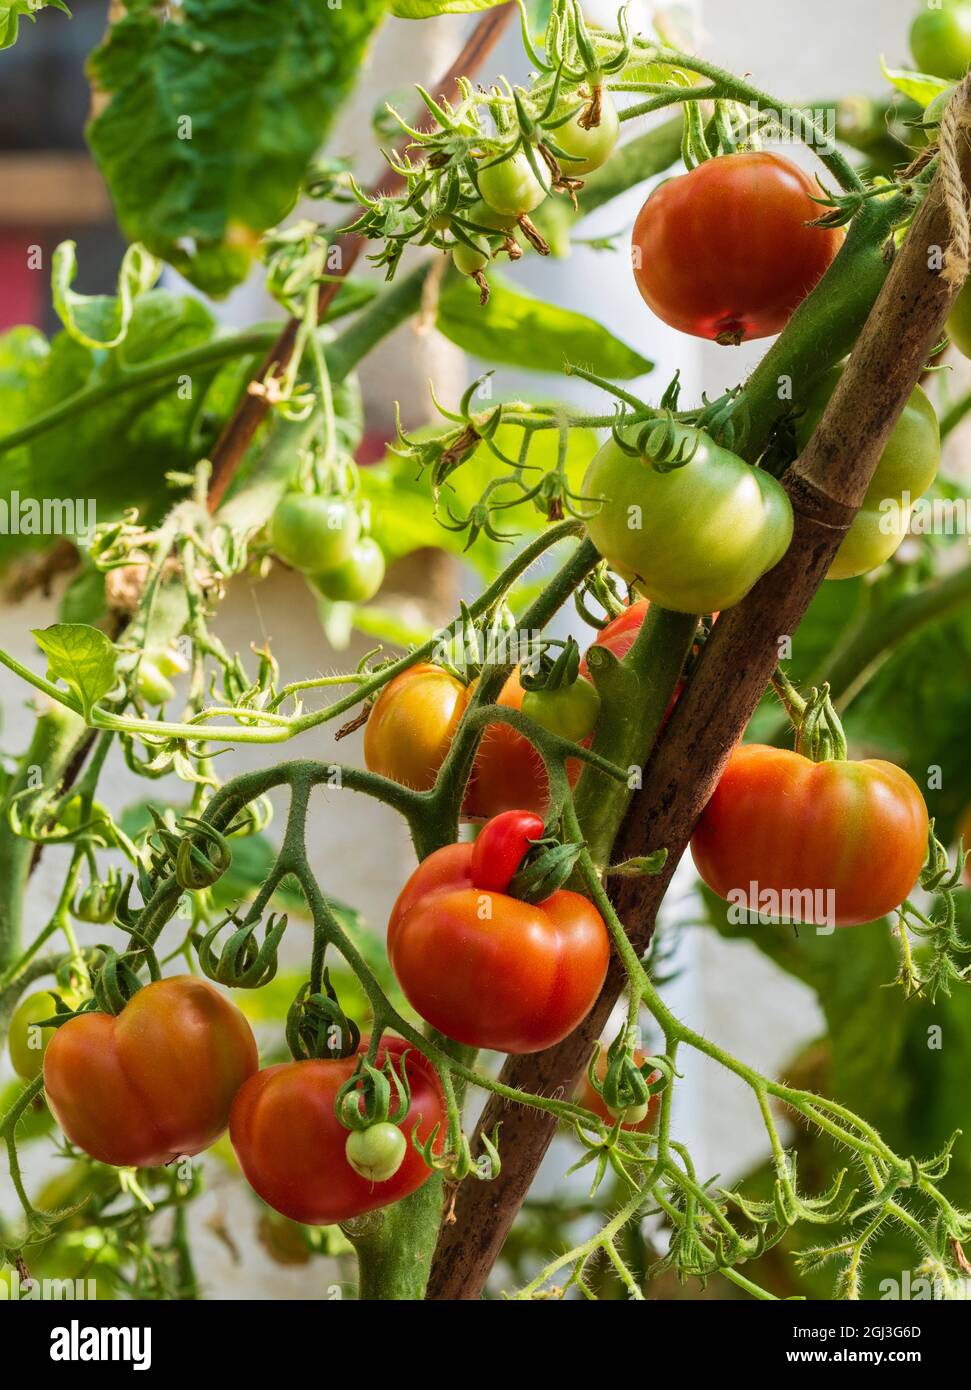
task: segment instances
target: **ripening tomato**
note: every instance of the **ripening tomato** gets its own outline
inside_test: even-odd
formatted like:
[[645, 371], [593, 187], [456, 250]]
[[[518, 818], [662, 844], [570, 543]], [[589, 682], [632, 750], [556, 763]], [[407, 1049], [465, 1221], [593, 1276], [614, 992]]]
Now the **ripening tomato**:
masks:
[[431, 789], [468, 702], [471, 689], [442, 668], [430, 663], [418, 663], [392, 679], [382, 690], [369, 715], [364, 734], [364, 757], [368, 769], [421, 792]]
[[[605, 647], [620, 661], [624, 659], [634, 644], [649, 610], [649, 600], [641, 599], [630, 604], [618, 615], [605, 624], [599, 632], [591, 645]], [[588, 673], [587, 652], [580, 660], [580, 674], [585, 677]]]
[[[549, 802], [548, 778], [542, 758], [531, 742], [509, 725], [496, 723], [486, 727], [479, 745], [463, 810], [465, 815], [473, 819], [488, 818], [513, 809], [523, 809], [543, 814]], [[506, 680], [495, 703], [516, 710], [522, 709], [525, 692], [520, 681], [518, 666]], [[570, 760], [566, 768], [572, 785], [580, 771], [578, 760]]]
[[[432, 1172], [410, 1141], [416, 1126], [420, 1140], [425, 1143], [437, 1123], [440, 1127], [435, 1151], [440, 1153], [447, 1121], [446, 1105], [435, 1070], [418, 1050], [400, 1038], [386, 1037], [376, 1058], [380, 1067], [390, 1054], [400, 1075], [405, 1074], [411, 1090], [411, 1105], [401, 1127], [408, 1142], [400, 1164], [388, 1180], [376, 1182], [359, 1175], [346, 1158], [348, 1133], [334, 1110], [338, 1090], [354, 1073], [358, 1057], [294, 1061], [269, 1067], [257, 1072], [240, 1089], [231, 1110], [230, 1137], [247, 1182], [270, 1207], [295, 1221], [311, 1225], [331, 1225], [400, 1200], [419, 1188]], [[363, 1038], [358, 1052], [367, 1052], [368, 1040]]]
[[209, 1147], [226, 1128], [233, 1099], [241, 1084], [258, 1069], [257, 1046], [242, 1012], [207, 981], [179, 975], [151, 983], [136, 993], [117, 1017], [101, 1012], [85, 1012], [59, 1027], [44, 1057], [44, 1084], [51, 1112], [69, 1139], [97, 1160], [119, 1167], [155, 1167], [182, 1155], [193, 1155]]
[[[585, 1071], [575, 1093], [576, 1102], [592, 1112], [606, 1124], [612, 1126], [618, 1117], [608, 1107], [603, 1097], [592, 1085]], [[636, 1116], [625, 1114], [622, 1120], [621, 1129], [647, 1133], [657, 1125], [661, 1098], [659, 1093], [649, 1096], [646, 1113]], [[606, 1078], [608, 1063], [606, 1050], [601, 1050], [595, 1069], [598, 1080], [602, 1083]], [[633, 1054], [635, 1065], [640, 1068], [645, 1060], [645, 1054], [636, 1048]], [[659, 1079], [661, 1073], [655, 1070], [650, 1074], [649, 1083]]]
[[882, 760], [813, 762], [794, 752], [755, 744], [738, 747], [732, 756], [694, 832], [691, 843], [694, 862], [703, 880], [715, 893], [738, 906], [812, 924], [844, 926], [877, 920], [902, 903], [917, 882], [926, 854], [929, 816], [919, 788], [903, 770]]
[[634, 273], [639, 292], [656, 315], [678, 330], [728, 345], [779, 333], [798, 306], [818, 282], [838, 252], [844, 237], [843, 230], [808, 226], [824, 211], [811, 200], [821, 192], [813, 180], [790, 160], [769, 152], [743, 152], [710, 159], [686, 174], [663, 182], [648, 198], [635, 221], [632, 244]]
[[971, 61], [971, 5], [963, 0], [944, 0], [944, 5], [925, 9], [914, 19], [910, 34], [910, 47], [918, 68], [921, 72], [947, 79], [958, 79], [964, 76]]
[[[427, 1022], [459, 1043], [515, 1054], [545, 1050], [569, 1034], [591, 1010], [605, 978], [610, 949], [607, 928], [591, 901], [568, 890], [557, 890], [541, 904], [529, 903], [482, 885], [494, 880], [485, 851], [469, 844], [453, 844], [434, 852], [413, 872], [393, 908], [388, 927], [388, 953], [393, 970], [409, 1002]], [[488, 846], [494, 823], [488, 822], [481, 833]], [[510, 867], [502, 848], [502, 874]]]
[[[915, 387], [883, 451], [861, 507], [831, 564], [826, 578], [834, 580], [857, 577], [879, 567], [897, 551], [908, 531], [913, 504], [931, 485], [937, 475], [941, 454], [940, 427], [934, 408], [923, 390]], [[843, 370], [838, 367], [826, 374], [810, 393], [805, 414], [797, 421], [797, 447], [803, 449], [816, 429]]]
[[686, 426], [677, 426], [678, 441], [692, 454], [688, 462], [662, 473], [646, 458], [632, 458], [611, 438], [593, 458], [583, 484], [584, 496], [604, 499], [600, 508], [586, 523], [589, 536], [604, 559], [651, 601], [673, 611], [704, 614], [727, 609], [740, 601], [760, 577], [779, 562], [792, 540], [793, 516], [788, 496], [775, 478], [714, 443], [706, 433]]

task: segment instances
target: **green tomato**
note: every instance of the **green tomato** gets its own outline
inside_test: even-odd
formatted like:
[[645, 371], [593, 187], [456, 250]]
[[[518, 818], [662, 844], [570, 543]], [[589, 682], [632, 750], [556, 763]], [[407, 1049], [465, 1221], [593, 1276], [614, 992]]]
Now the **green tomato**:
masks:
[[584, 496], [604, 499], [600, 510], [587, 522], [588, 534], [603, 558], [650, 600], [669, 610], [701, 614], [724, 610], [739, 602], [762, 575], [778, 563], [788, 548], [793, 530], [793, 514], [786, 492], [770, 474], [749, 465], [696, 428], [676, 426], [676, 443], [693, 454], [685, 465], [661, 473], [648, 460], [628, 456], [612, 438], [600, 449], [589, 467], [582, 489]]
[[516, 217], [507, 213], [498, 212], [483, 200], [479, 199], [461, 214], [462, 220], [479, 227], [484, 227], [494, 231], [506, 233], [513, 231], [517, 225]]
[[476, 236], [474, 240], [474, 248], [462, 242], [456, 242], [452, 249], [452, 260], [457, 270], [464, 275], [471, 276], [484, 269], [490, 259], [490, 249], [488, 241], [484, 237]]
[[967, 282], [958, 294], [947, 323], [947, 331], [953, 343], [965, 357], [971, 358], [971, 282]]
[[385, 560], [380, 547], [371, 537], [363, 537], [356, 544], [349, 558], [338, 568], [325, 574], [311, 576], [310, 584], [326, 598], [335, 601], [362, 603], [374, 597], [380, 588], [385, 574]]
[[[932, 484], [939, 468], [941, 451], [939, 422], [925, 391], [915, 388], [883, 451], [862, 505], [832, 563], [826, 578], [835, 580], [857, 577], [874, 569], [892, 557], [907, 534], [912, 505]], [[796, 442], [801, 452], [817, 426], [843, 370], [839, 366], [825, 375], [810, 393], [806, 412], [797, 423]], [[905, 505], [905, 495], [909, 496], [910, 505]]]
[[528, 213], [540, 205], [548, 194], [548, 186], [537, 177], [524, 151], [520, 148], [515, 154], [499, 163], [480, 166], [477, 173], [478, 188], [481, 198], [496, 211], [514, 217]]
[[270, 539], [274, 550], [282, 560], [306, 574], [318, 574], [334, 570], [349, 558], [360, 535], [360, 524], [356, 510], [350, 502], [340, 497], [326, 497], [300, 492], [291, 492], [282, 498], [274, 511], [270, 525]]
[[546, 730], [574, 742], [581, 743], [593, 732], [600, 714], [601, 698], [596, 688], [590, 681], [580, 677], [573, 684], [555, 689], [526, 690], [521, 706], [522, 712]]
[[616, 109], [609, 95], [603, 92], [601, 119], [598, 126], [586, 129], [579, 123], [583, 110], [576, 113], [571, 119], [548, 132], [548, 143], [555, 147], [553, 151], [561, 165], [564, 174], [568, 176], [586, 175], [601, 167], [607, 161], [619, 138], [620, 124]]
[[387, 1181], [395, 1175], [401, 1167], [407, 1153], [408, 1143], [402, 1131], [395, 1124], [385, 1121], [370, 1126], [366, 1129], [350, 1131], [346, 1142], [345, 1154], [350, 1167], [361, 1177], [374, 1183]]
[[915, 18], [910, 33], [910, 46], [916, 65], [921, 72], [947, 79], [958, 79], [963, 77], [971, 61], [971, 4], [964, 0], [947, 0], [942, 9], [926, 9]]
[[15, 1072], [25, 1083], [34, 1080], [41, 1072], [46, 1048], [56, 1030], [52, 1027], [42, 1028], [38, 1026], [41, 1021], [54, 1017], [57, 1011], [51, 993], [56, 993], [63, 998], [63, 991], [40, 991], [31, 994], [22, 999], [11, 1017], [8, 1040], [10, 1056]]
[[173, 644], [151, 653], [152, 658], [159, 671], [166, 677], [170, 678], [187, 674], [189, 670], [189, 662], [182, 654], [178, 647]]
[[649, 1100], [645, 1102], [622, 1109], [605, 1104], [605, 1108], [614, 1119], [620, 1119], [623, 1125], [627, 1127], [634, 1127], [642, 1123], [647, 1117], [650, 1107]]
[[104, 823], [104, 833], [108, 835], [108, 823], [110, 819], [110, 812], [104, 804], [96, 800], [92, 801], [89, 812], [82, 818], [82, 799], [80, 793], [75, 793], [63, 804], [58, 817], [58, 825], [65, 830], [70, 831], [77, 830], [82, 823], [91, 824], [94, 830], [98, 823]]
[[147, 705], [161, 706], [175, 697], [175, 689], [171, 682], [162, 672], [154, 659], [147, 655], [143, 655], [139, 663], [137, 677], [138, 692]]

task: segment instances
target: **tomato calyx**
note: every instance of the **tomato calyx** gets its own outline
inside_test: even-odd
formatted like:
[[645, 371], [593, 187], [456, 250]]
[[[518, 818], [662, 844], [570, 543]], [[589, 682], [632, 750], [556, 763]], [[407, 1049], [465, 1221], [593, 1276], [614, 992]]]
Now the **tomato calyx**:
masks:
[[77, 920], [91, 924], [103, 925], [113, 921], [121, 898], [122, 886], [120, 878], [116, 869], [110, 868], [107, 880], [91, 883], [77, 894], [72, 905], [72, 913]]
[[771, 680], [795, 732], [795, 751], [815, 763], [846, 760], [848, 753], [845, 731], [832, 703], [828, 682], [819, 688], [813, 688], [807, 700], [779, 668]]
[[566, 884], [571, 877], [578, 858], [584, 847], [583, 843], [573, 842], [560, 843], [548, 842], [543, 848], [539, 848], [526, 859], [510, 883], [507, 890], [508, 895], [526, 902], [538, 904], [545, 901]]
[[[389, 1052], [379, 1068], [366, 1056], [362, 1055], [354, 1072], [338, 1090], [335, 1099], [335, 1110], [340, 1123], [351, 1131], [363, 1132], [377, 1125], [399, 1125], [407, 1118], [411, 1105], [411, 1088], [407, 1074], [408, 1048], [399, 1057], [400, 1067], [395, 1065], [396, 1060]], [[377, 1056], [376, 1041], [372, 1039], [373, 1056]]]
[[634, 1046], [633, 1030], [624, 1027], [606, 1050], [606, 1072], [602, 1071], [602, 1044], [598, 1041], [594, 1046], [587, 1069], [587, 1079], [593, 1091], [602, 1098], [605, 1107], [616, 1123], [615, 1127], [639, 1125], [647, 1116], [652, 1098], [671, 1085], [677, 1073], [669, 1058], [642, 1055]]
[[[265, 927], [262, 943], [257, 941], [256, 932], [262, 918], [262, 911], [251, 909], [243, 918], [233, 911], [222, 917], [206, 931], [196, 949], [202, 971], [210, 980], [234, 988], [261, 988], [275, 977], [278, 967], [277, 949], [288, 924], [287, 914], [270, 914]], [[213, 949], [216, 938], [231, 924], [235, 929], [218, 950]]]
[[313, 990], [309, 981], [302, 985], [288, 1011], [285, 1030], [287, 1044], [295, 1061], [340, 1059], [355, 1055], [361, 1040], [360, 1028], [343, 1010], [326, 968], [323, 975], [322, 990]]
[[179, 822], [179, 828], [185, 832], [180, 836], [171, 835], [166, 842], [168, 847], [174, 843], [175, 877], [180, 887], [190, 891], [211, 887], [224, 873], [232, 861], [232, 851], [225, 836], [213, 826], [200, 818], [185, 816]]
[[469, 874], [474, 887], [486, 892], [498, 892], [525, 902], [541, 904], [568, 881], [583, 845], [575, 843], [562, 843], [546, 834], [543, 820], [539, 815], [527, 811], [511, 810], [492, 817], [483, 827], [474, 844], [469, 864]]

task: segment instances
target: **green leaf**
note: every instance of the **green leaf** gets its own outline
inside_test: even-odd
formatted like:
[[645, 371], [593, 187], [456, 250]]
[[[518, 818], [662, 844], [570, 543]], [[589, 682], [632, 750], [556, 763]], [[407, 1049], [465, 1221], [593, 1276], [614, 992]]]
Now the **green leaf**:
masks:
[[97, 295], [88, 297], [70, 289], [77, 273], [76, 242], [64, 241], [55, 248], [52, 264], [52, 290], [55, 310], [68, 332], [78, 342], [91, 348], [109, 348], [117, 346], [126, 335], [131, 318], [135, 299], [152, 288], [161, 273], [162, 265], [137, 243], [127, 248], [119, 271], [117, 296]]
[[385, 10], [384, 0], [355, 0], [336, 5], [317, 0], [189, 0], [177, 7], [150, 6], [142, 0], [127, 0], [125, 13], [89, 60], [92, 82], [108, 99], [88, 128], [89, 144], [110, 188], [120, 224], [130, 241], [140, 241], [210, 295], [224, 294], [244, 278], [257, 252], [259, 234], [284, 219], [295, 203], [310, 159], [318, 152], [335, 115], [360, 69], [365, 46]]
[[500, 5], [506, 0], [391, 0], [390, 7], [391, 14], [398, 18], [414, 20], [426, 19], [441, 15], [480, 12]]
[[0, 4], [0, 50], [12, 47], [17, 41], [20, 17], [25, 16], [34, 21], [38, 12], [43, 8], [52, 7], [60, 10], [70, 16], [70, 11], [64, 0], [11, 0], [11, 3]]
[[116, 649], [106, 635], [97, 628], [82, 623], [58, 623], [43, 629], [32, 629], [33, 635], [48, 659], [48, 678], [52, 680], [62, 679], [78, 698], [86, 717], [97, 702], [105, 696], [116, 682]]
[[888, 68], [885, 59], [881, 56], [881, 67], [884, 77], [898, 90], [918, 103], [921, 107], [926, 108], [942, 91], [946, 91], [954, 85], [953, 81], [913, 71]]
[[580, 363], [599, 374], [616, 379], [630, 379], [649, 373], [654, 365], [591, 318], [532, 297], [491, 273], [489, 303], [481, 308], [478, 288], [466, 277], [452, 278], [439, 298], [437, 325], [442, 333], [472, 355], [508, 366], [547, 372], [561, 372], [566, 362]]

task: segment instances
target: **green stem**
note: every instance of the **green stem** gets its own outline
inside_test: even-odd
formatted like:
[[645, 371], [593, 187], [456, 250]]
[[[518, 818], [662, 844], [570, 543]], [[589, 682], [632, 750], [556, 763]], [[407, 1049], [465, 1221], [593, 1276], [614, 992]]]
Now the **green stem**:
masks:
[[26, 886], [35, 845], [33, 841], [14, 834], [7, 815], [14, 797], [30, 788], [37, 788], [40, 796], [45, 798], [52, 792], [66, 768], [84, 728], [81, 718], [59, 704], [54, 704], [39, 716], [31, 741], [8, 788], [0, 810], [0, 883], [4, 887], [0, 897], [0, 974], [20, 951], [20, 932]]

